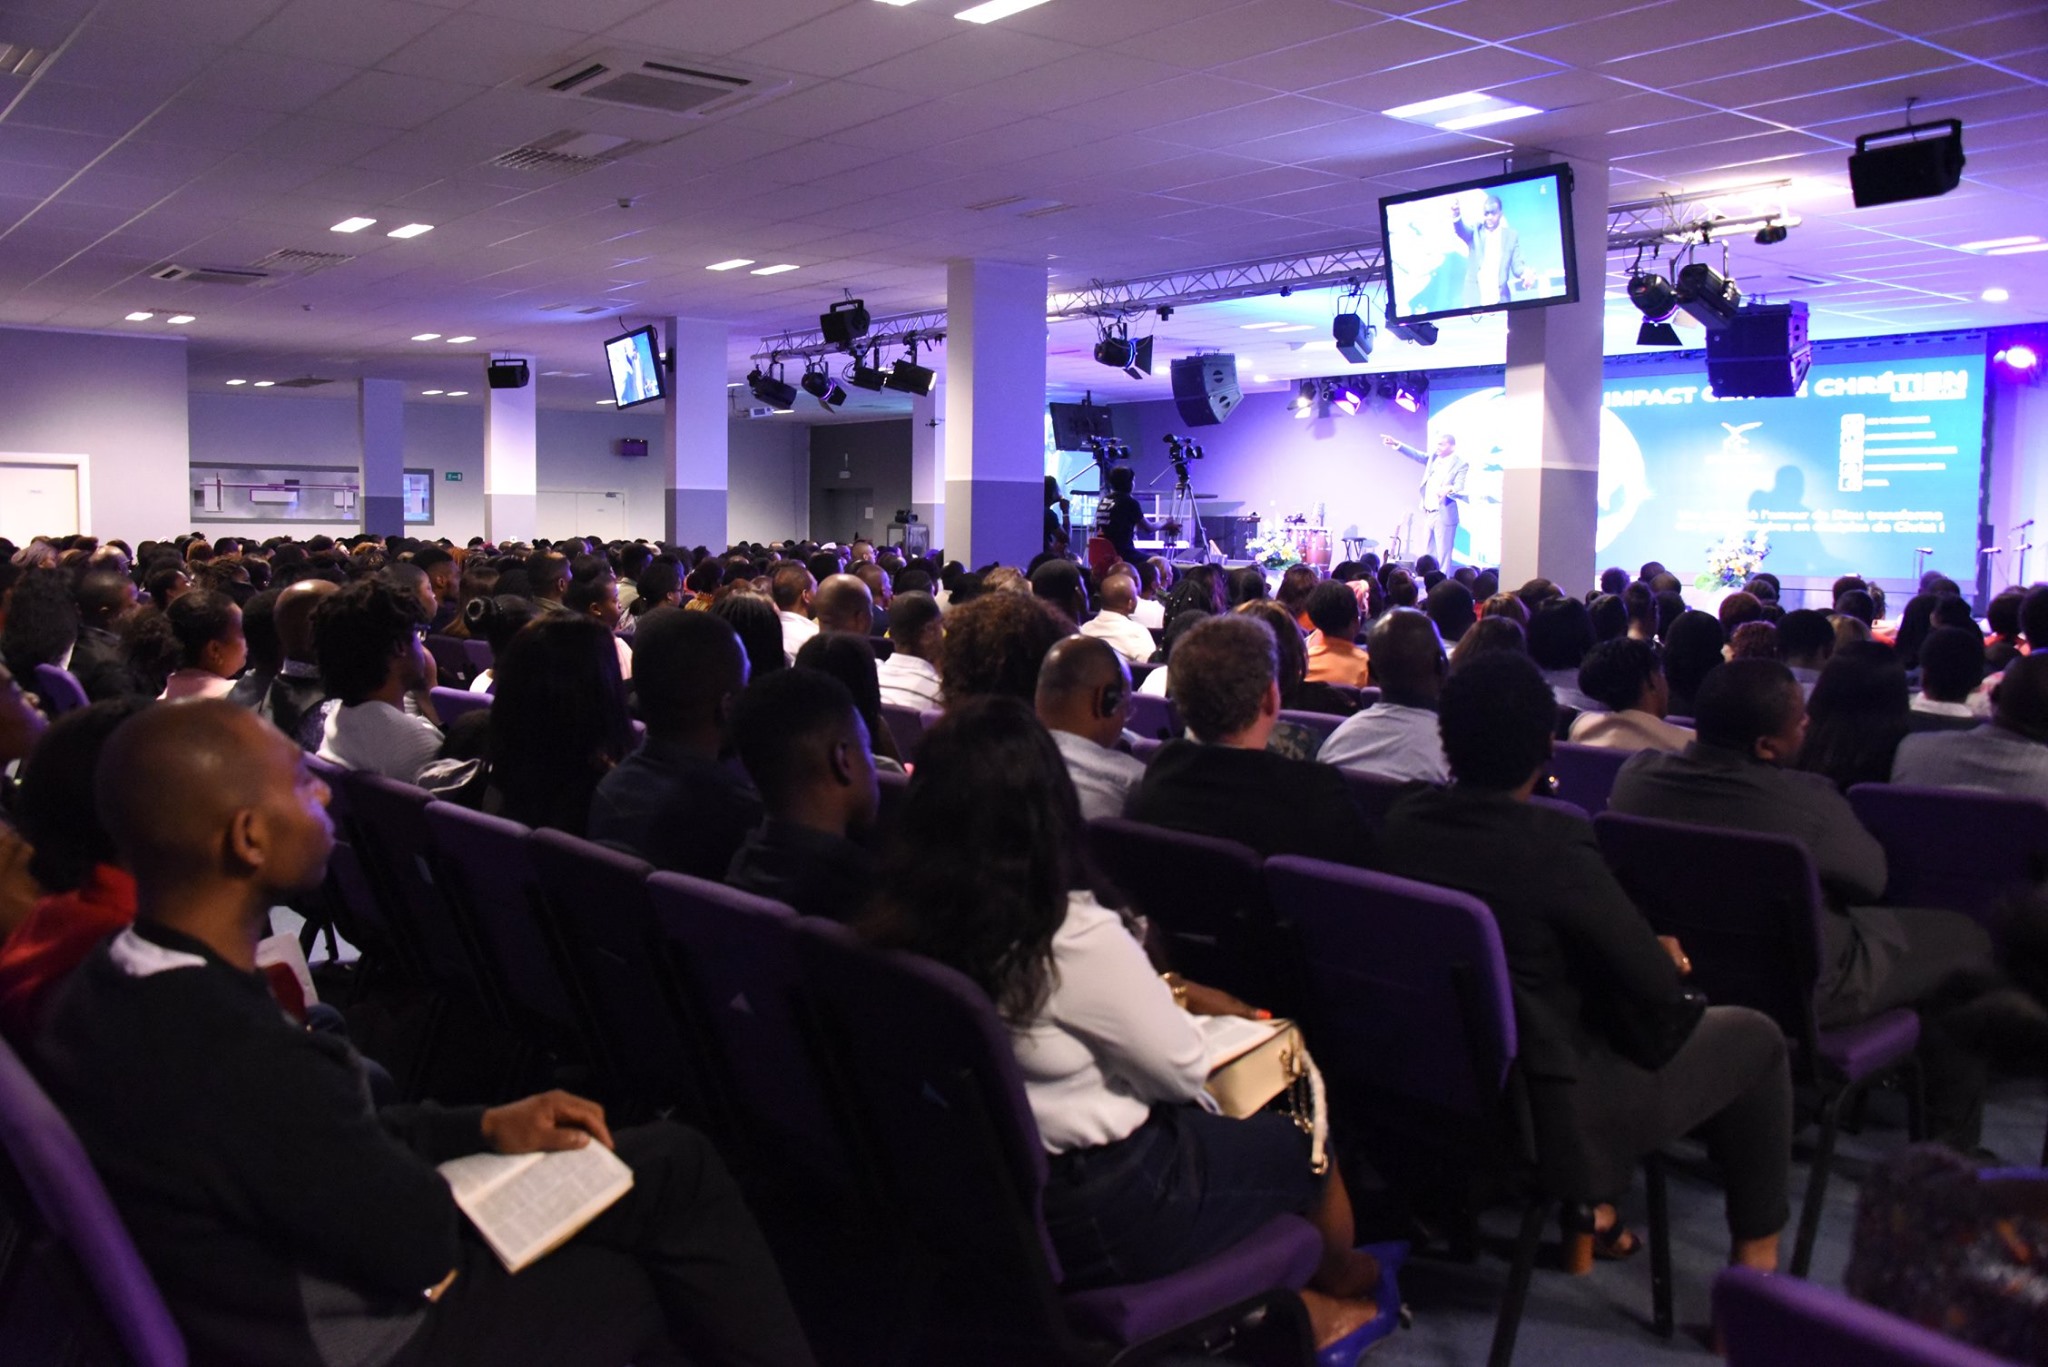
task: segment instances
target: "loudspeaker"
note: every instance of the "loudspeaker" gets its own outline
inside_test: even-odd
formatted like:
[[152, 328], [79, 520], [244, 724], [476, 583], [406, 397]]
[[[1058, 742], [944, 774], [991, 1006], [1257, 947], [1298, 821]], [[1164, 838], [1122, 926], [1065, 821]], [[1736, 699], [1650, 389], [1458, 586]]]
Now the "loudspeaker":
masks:
[[1191, 426], [1217, 425], [1223, 422], [1241, 401], [1242, 393], [1237, 378], [1234, 355], [1220, 353], [1173, 359], [1171, 366], [1172, 387], [1177, 410], [1183, 422]]
[[1789, 397], [1796, 394], [1811, 365], [1807, 305], [1799, 300], [1780, 304], [1746, 305], [1735, 314], [1723, 330], [1707, 333], [1707, 375], [1716, 398]]
[[528, 363], [522, 359], [489, 362], [487, 368], [487, 382], [491, 389], [515, 389], [527, 386], [530, 376]]
[[649, 441], [641, 438], [618, 438], [616, 445], [616, 454], [623, 458], [645, 458], [649, 452]]
[[[1854, 205], [1859, 208], [1940, 196], [1956, 188], [1965, 164], [1960, 119], [1913, 128], [1895, 129], [1858, 137], [1848, 164]], [[1875, 148], [1869, 144], [1897, 138], [1910, 139]], [[1930, 130], [1947, 130], [1933, 137], [1917, 136]]]

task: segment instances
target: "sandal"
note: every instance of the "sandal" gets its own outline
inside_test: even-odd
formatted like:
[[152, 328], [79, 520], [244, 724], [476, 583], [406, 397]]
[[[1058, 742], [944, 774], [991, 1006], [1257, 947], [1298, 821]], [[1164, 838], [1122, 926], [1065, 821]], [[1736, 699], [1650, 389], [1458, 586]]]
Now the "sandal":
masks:
[[1413, 1318], [1401, 1299], [1397, 1278], [1410, 1250], [1406, 1242], [1360, 1245], [1360, 1251], [1373, 1255], [1380, 1267], [1380, 1280], [1371, 1292], [1379, 1313], [1355, 1331], [1316, 1352], [1316, 1367], [1353, 1367], [1369, 1349], [1393, 1333], [1396, 1328], [1408, 1328]]
[[1610, 1222], [1606, 1230], [1598, 1227], [1598, 1208], [1587, 1206], [1567, 1207], [1561, 1218], [1564, 1236], [1561, 1251], [1561, 1264], [1568, 1275], [1581, 1276], [1589, 1272], [1595, 1261], [1622, 1261], [1633, 1257], [1641, 1251], [1644, 1242], [1624, 1225], [1618, 1212], [1609, 1206]]

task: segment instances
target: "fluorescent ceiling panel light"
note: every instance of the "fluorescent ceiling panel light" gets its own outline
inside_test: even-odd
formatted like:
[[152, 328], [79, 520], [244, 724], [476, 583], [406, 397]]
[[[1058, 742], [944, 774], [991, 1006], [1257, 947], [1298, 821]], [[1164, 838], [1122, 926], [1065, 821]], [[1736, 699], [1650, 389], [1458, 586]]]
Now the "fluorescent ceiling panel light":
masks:
[[979, 24], [986, 24], [1028, 10], [1046, 2], [1046, 0], [986, 0], [983, 4], [976, 5], [955, 14], [956, 19]]
[[1386, 116], [1409, 120], [1426, 120], [1427, 116], [1467, 107], [1487, 101], [1490, 97], [1480, 91], [1469, 91], [1400, 106], [1382, 111]]
[[391, 231], [386, 235], [392, 238], [409, 239], [422, 235], [433, 230], [434, 225], [419, 223], [410, 223]]
[[1313, 330], [1312, 325], [1306, 324], [1284, 324], [1272, 326], [1269, 331], [1274, 334]]
[[770, 276], [793, 271], [799, 268], [796, 264], [781, 263], [751, 270], [750, 274], [758, 276]]
[[275, 382], [268, 380], [260, 380], [254, 382], [253, 387], [261, 388], [274, 386]]
[[175, 314], [167, 318], [167, 323], [174, 325], [185, 325], [196, 321], [196, 316], [188, 314]]
[[1240, 325], [1243, 330], [1259, 330], [1278, 329], [1288, 325], [1280, 322], [1261, 322], [1250, 324]]
[[2004, 303], [2010, 298], [2009, 291], [2002, 287], [1991, 287], [1984, 290], [1980, 295], [1980, 301], [1990, 303]]
[[1512, 104], [1500, 109], [1484, 111], [1440, 121], [1435, 126], [1446, 131], [1462, 131], [1520, 119], [1546, 112], [1536, 107], [1518, 104]]
[[378, 220], [371, 217], [356, 216], [348, 218], [332, 226], [331, 231], [338, 233], [353, 233], [374, 225]]
[[2025, 235], [1961, 244], [1958, 249], [1963, 251], [1986, 252], [1996, 249], [2036, 243], [2042, 240], [2038, 235]]
[[914, 0], [880, 0], [884, 3], [896, 6], [903, 6], [914, 2]]
[[411, 340], [418, 342], [437, 340], [441, 337], [441, 334], [433, 332], [425, 332], [420, 334], [416, 334], [411, 337]]
[[1988, 250], [1984, 254], [1988, 256], [2010, 256], [2048, 251], [2048, 242], [2037, 242], [2030, 244], [2009, 246]]
[[607, 399], [595, 401], [596, 406], [611, 406], [615, 404], [616, 400]]
[[467, 395], [469, 391], [447, 391], [447, 397], [463, 397]]
[[1265, 383], [1270, 382], [1271, 377], [1264, 374], [1255, 374], [1252, 378], [1255, 383]]
[[473, 342], [478, 339], [472, 335], [457, 335], [444, 339], [449, 344], [463, 344]]
[[442, 395], [445, 391], [438, 389], [427, 389], [422, 391], [423, 396], [435, 396]]
[[141, 322], [152, 319], [155, 315], [153, 311], [132, 311], [125, 316], [127, 321]]
[[224, 381], [228, 386], [240, 386], [245, 385], [249, 382], [246, 379], [237, 378]]
[[705, 268], [711, 271], [722, 272], [753, 265], [755, 259], [745, 258], [734, 258], [710, 265]]

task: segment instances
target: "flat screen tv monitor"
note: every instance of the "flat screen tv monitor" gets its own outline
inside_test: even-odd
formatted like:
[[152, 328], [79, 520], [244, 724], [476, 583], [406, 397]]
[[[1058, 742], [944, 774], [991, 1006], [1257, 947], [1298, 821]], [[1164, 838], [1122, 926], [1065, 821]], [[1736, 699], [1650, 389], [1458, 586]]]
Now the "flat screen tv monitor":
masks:
[[1579, 294], [1573, 243], [1570, 168], [1554, 165], [1384, 198], [1380, 202], [1383, 239], [1389, 275], [1389, 318], [1398, 323], [1574, 302]]
[[656, 330], [653, 326], [646, 326], [608, 340], [604, 346], [616, 406], [622, 409], [662, 399], [665, 395], [665, 385]]
[[1109, 407], [1090, 404], [1052, 403], [1048, 405], [1051, 418], [1054, 448], [1063, 451], [1085, 451], [1089, 438], [1112, 439], [1115, 434]]

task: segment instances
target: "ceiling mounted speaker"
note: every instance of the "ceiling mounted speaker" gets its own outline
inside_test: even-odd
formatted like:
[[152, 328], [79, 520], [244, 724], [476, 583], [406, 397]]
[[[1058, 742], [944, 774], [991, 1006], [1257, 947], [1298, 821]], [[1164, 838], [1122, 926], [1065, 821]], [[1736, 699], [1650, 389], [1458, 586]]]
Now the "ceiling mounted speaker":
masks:
[[1208, 354], [1173, 359], [1170, 370], [1175, 403], [1182, 421], [1191, 426], [1218, 425], [1228, 418], [1243, 397], [1237, 377], [1234, 354]]
[[1858, 137], [1848, 164], [1854, 205], [1859, 208], [1940, 196], [1956, 188], [1965, 164], [1961, 121], [1952, 119], [1935, 124], [1889, 130]]
[[516, 389], [526, 387], [530, 381], [529, 365], [524, 359], [492, 360], [487, 367], [487, 383], [491, 389]]

